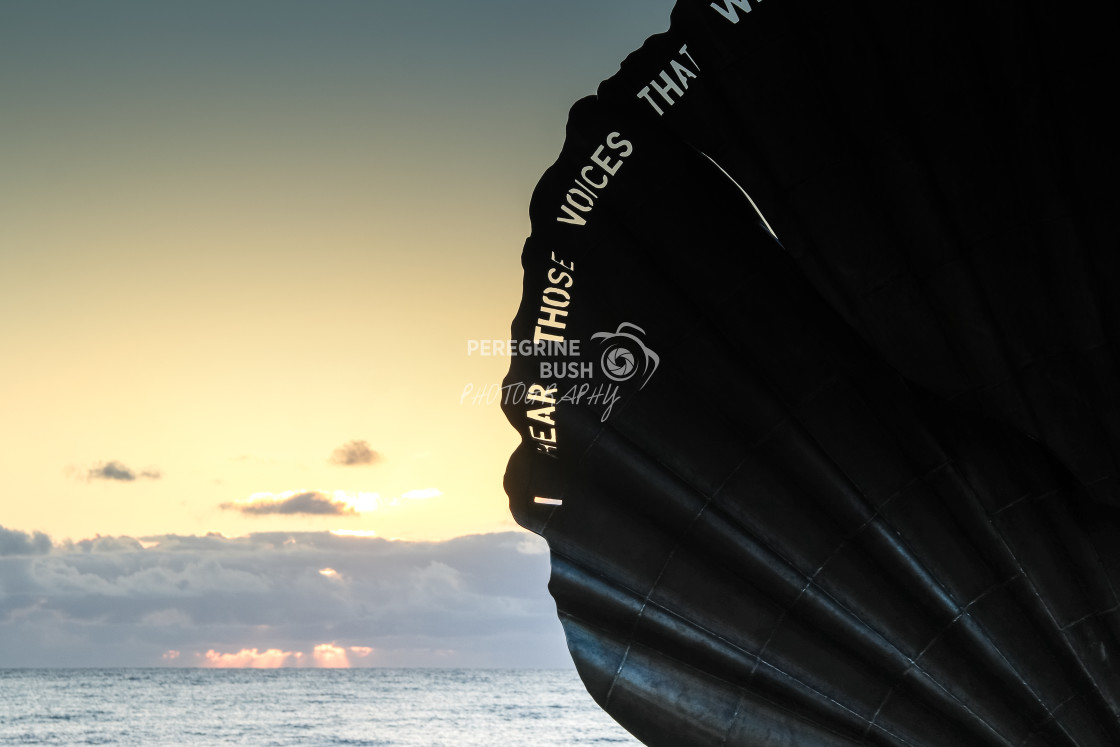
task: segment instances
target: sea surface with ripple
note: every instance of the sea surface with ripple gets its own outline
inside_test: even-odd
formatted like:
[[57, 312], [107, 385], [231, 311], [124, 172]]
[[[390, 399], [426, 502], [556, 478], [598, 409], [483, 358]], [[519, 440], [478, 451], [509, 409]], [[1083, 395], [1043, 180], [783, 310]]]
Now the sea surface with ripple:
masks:
[[640, 745], [597, 706], [571, 670], [381, 669], [245, 669], [229, 670], [160, 668], [156, 669], [0, 669], [0, 745], [339, 745], [419, 747], [486, 745], [568, 746], [573, 745]]

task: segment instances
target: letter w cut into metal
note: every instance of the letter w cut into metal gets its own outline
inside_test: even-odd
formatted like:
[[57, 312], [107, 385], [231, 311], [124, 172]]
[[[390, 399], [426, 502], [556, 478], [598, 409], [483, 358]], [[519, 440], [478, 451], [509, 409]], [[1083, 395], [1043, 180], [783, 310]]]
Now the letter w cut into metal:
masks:
[[710, 7], [714, 9], [725, 18], [733, 23], [738, 23], [739, 19], [738, 12], [735, 8], [739, 8], [745, 13], [751, 12], [751, 7], [748, 0], [722, 0], [722, 8], [719, 3], [713, 2]]

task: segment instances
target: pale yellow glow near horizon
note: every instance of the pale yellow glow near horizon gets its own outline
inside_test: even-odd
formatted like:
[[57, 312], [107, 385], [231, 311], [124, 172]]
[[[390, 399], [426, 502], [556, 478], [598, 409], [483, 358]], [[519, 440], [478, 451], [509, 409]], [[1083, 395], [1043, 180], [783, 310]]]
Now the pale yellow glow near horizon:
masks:
[[[404, 267], [393, 271], [414, 280], [385, 284], [377, 279], [389, 269], [370, 267], [319, 282], [291, 267], [256, 286], [244, 276], [237, 291], [183, 276], [161, 289], [148, 271], [121, 283], [123, 268], [112, 265], [84, 276], [62, 271], [50, 296], [38, 302], [7, 286], [7, 312], [22, 315], [23, 325], [3, 330], [8, 349], [20, 351], [18, 364], [4, 370], [0, 404], [11, 427], [0, 432], [7, 489], [22, 499], [6, 502], [0, 526], [76, 540], [96, 535], [225, 534], [230, 536], [262, 531], [372, 530], [383, 536], [430, 539], [513, 528], [500, 482], [506, 461], [518, 439], [495, 404], [460, 402], [464, 387], [497, 384], [509, 361], [466, 356], [466, 339], [503, 337], [516, 307], [520, 275], [512, 252], [498, 279], [484, 277], [466, 260], [427, 275]], [[382, 498], [375, 509], [356, 516], [244, 516], [219, 506], [247, 501], [256, 494], [280, 495], [303, 489]], [[383, 458], [372, 465], [342, 467], [327, 463], [334, 448], [354, 439], [366, 440]], [[158, 471], [161, 477], [127, 482], [86, 479], [92, 467], [113, 460], [135, 471]], [[355, 315], [366, 318], [358, 324], [336, 324]], [[104, 298], [90, 296], [96, 286], [104, 288]], [[508, 231], [512, 247], [524, 239]], [[429, 295], [439, 303], [426, 311]], [[55, 313], [66, 303], [66, 318]]]
[[[468, 339], [506, 339], [523, 289], [519, 254], [530, 229], [527, 212], [534, 186], [562, 149], [567, 112], [649, 34], [665, 30], [671, 3], [609, 4], [559, 18], [548, 9], [448, 5], [437, 13], [414, 3], [342, 3], [233, 9], [220, 2], [118, 9], [19, 3], [0, 7], [5, 103], [0, 155], [0, 469], [5, 492], [0, 527], [64, 539], [125, 535], [338, 531], [427, 540], [515, 528], [502, 487], [504, 468], [519, 439], [496, 405], [461, 399], [465, 390], [498, 386], [509, 360], [466, 355]], [[258, 494], [282, 495], [303, 489], [380, 499], [354, 515], [248, 515], [232, 508]], [[343, 467], [328, 461], [335, 448], [362, 439], [383, 456], [376, 464]]]
[[[204, 653], [198, 652], [193, 655], [194, 663], [204, 668], [238, 668], [269, 669], [289, 667], [338, 668], [350, 668], [353, 664], [369, 657], [374, 653], [375, 649], [364, 646], [341, 647], [332, 643], [315, 644], [309, 656], [301, 651], [286, 651], [274, 648], [261, 651], [256, 648], [245, 648], [235, 652], [224, 653], [211, 649]], [[178, 659], [182, 656], [182, 651], [172, 650], [164, 653], [164, 659], [170, 661]]]
[[[497, 384], [509, 361], [466, 356], [466, 339], [506, 337], [520, 294], [519, 250], [529, 229], [525, 212], [531, 181], [519, 196], [472, 173], [480, 193], [455, 188], [462, 163], [435, 189], [422, 174], [411, 175], [401, 156], [378, 162], [385, 145], [341, 154], [317, 140], [237, 151], [218, 141], [214, 151], [143, 150], [119, 133], [88, 133], [101, 150], [79, 150], [71, 161], [25, 164], [35, 177], [5, 205], [0, 244], [20, 250], [0, 256], [0, 341], [6, 360], [0, 372], [0, 443], [6, 492], [0, 526], [76, 540], [92, 536], [316, 531], [347, 527], [402, 538], [433, 539], [512, 528], [500, 479], [518, 438], [496, 407], [459, 402], [464, 387]], [[387, 499], [359, 516], [247, 516], [220, 506], [303, 489]], [[328, 463], [333, 450], [352, 440], [364, 440], [383, 457], [376, 464], [344, 467]], [[138, 474], [134, 481], [87, 479], [91, 470], [112, 461]], [[390, 503], [417, 490], [439, 490], [441, 495]]]

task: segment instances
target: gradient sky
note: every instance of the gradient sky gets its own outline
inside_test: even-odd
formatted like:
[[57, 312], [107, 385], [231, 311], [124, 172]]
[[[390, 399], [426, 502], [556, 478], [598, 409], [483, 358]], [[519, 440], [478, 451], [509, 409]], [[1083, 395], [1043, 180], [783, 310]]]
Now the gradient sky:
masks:
[[[583, 0], [563, 3], [316, 0], [150, 2], [5, 0], [0, 6], [0, 470], [5, 496], [0, 508], [0, 554], [12, 560], [3, 611], [11, 622], [19, 572], [30, 578], [26, 600], [46, 599], [42, 562], [98, 549], [80, 542], [95, 537], [144, 539], [143, 547], [214, 532], [251, 543], [253, 533], [322, 533], [339, 530], [420, 541], [428, 548], [464, 535], [514, 529], [500, 479], [518, 437], [496, 407], [464, 398], [500, 381], [509, 361], [467, 355], [467, 340], [507, 338], [520, 293], [520, 250], [529, 230], [527, 209], [532, 187], [560, 150], [568, 107], [607, 77], [647, 37], [668, 27], [670, 0]], [[103, 549], [128, 556], [143, 552], [130, 541]], [[327, 643], [309, 633], [304, 641], [284, 638], [278, 647]], [[176, 553], [220, 552], [181, 540]], [[185, 623], [193, 612], [169, 613], [149, 619]], [[219, 642], [239, 650], [235, 635]]]
[[[499, 382], [508, 361], [466, 356], [467, 339], [507, 337], [520, 292], [520, 256], [532, 187], [560, 150], [568, 106], [594, 90], [647, 35], [667, 28], [670, 2], [633, 1], [550, 3], [498, 2], [29, 2], [0, 4], [0, 407], [4, 527], [68, 537], [323, 528], [371, 529], [383, 536], [431, 539], [511, 527], [500, 480], [517, 438], [496, 407], [460, 402], [465, 387]], [[220, 507], [262, 493], [333, 491], [378, 493], [383, 502], [421, 488], [443, 495], [345, 519], [248, 517]], [[336, 447], [362, 440], [381, 456], [373, 466], [342, 468], [327, 463]], [[87, 479], [112, 462], [148, 479]]]

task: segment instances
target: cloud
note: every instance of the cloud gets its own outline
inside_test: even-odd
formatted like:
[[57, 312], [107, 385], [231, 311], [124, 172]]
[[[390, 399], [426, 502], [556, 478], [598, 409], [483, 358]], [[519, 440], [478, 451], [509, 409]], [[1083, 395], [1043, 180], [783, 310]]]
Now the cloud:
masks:
[[93, 538], [85, 539], [75, 542], [64, 540], [63, 545], [67, 548], [65, 549], [88, 553], [127, 552], [131, 552], [144, 549], [143, 544], [135, 539], [127, 536], [111, 537], [97, 535]]
[[235, 510], [247, 515], [329, 515], [336, 516], [357, 514], [355, 508], [346, 502], [338, 500], [317, 491], [307, 491], [294, 494], [282, 494], [280, 498], [271, 497], [272, 494], [262, 494], [252, 497], [247, 501], [222, 504], [222, 509]]
[[195, 657], [201, 667], [208, 668], [243, 668], [266, 669], [278, 668], [297, 665], [303, 657], [302, 652], [291, 652], [278, 649], [271, 649], [261, 652], [255, 648], [251, 649], [243, 649], [235, 653], [220, 653], [212, 649], [203, 654], [196, 654]]
[[530, 555], [549, 555], [549, 548], [547, 542], [541, 537], [537, 535], [528, 535], [518, 543], [517, 548], [519, 553]]
[[[220, 505], [224, 510], [237, 510], [250, 515], [287, 514], [351, 516], [355, 514], [379, 510], [384, 503], [379, 494], [365, 491], [353, 492], [342, 490], [311, 490], [302, 489], [278, 493], [264, 492], [252, 494], [249, 498]], [[392, 506], [399, 505], [396, 498], [387, 503]]]
[[361, 440], [353, 440], [334, 450], [328, 462], [335, 465], [347, 466], [371, 465], [381, 460], [380, 455], [369, 446], [368, 442]]
[[0, 667], [41, 666], [301, 666], [412, 666], [571, 667], [553, 602], [547, 593], [549, 555], [526, 551], [525, 532], [466, 536], [442, 542], [393, 541], [375, 537], [338, 536], [329, 532], [261, 532], [242, 537], [161, 535], [134, 538], [108, 537], [49, 545], [45, 534], [34, 554], [25, 552], [35, 537], [5, 529], [3, 546], [20, 550], [0, 556]]
[[324, 668], [350, 668], [350, 663], [346, 649], [332, 644], [319, 644], [314, 647], [313, 654], [313, 659], [317, 667]]
[[48, 535], [38, 531], [31, 534], [15, 530], [9, 530], [0, 525], [0, 556], [17, 555], [40, 555], [50, 552], [52, 543]]
[[182, 626], [191, 624], [189, 617], [179, 610], [172, 608], [156, 611], [144, 615], [141, 619], [141, 623], [145, 625], [158, 626]]
[[[211, 649], [203, 653], [194, 653], [194, 659], [198, 665], [205, 668], [249, 668], [264, 669], [294, 667], [329, 668], [351, 668], [351, 654], [360, 660], [370, 657], [374, 651], [373, 647], [359, 646], [342, 647], [333, 642], [314, 645], [309, 655], [300, 650], [288, 651], [277, 648], [272, 648], [262, 651], [257, 648], [243, 648], [237, 652], [224, 653]], [[181, 655], [178, 650], [168, 650], [160, 657], [165, 661], [173, 661]]]
[[163, 476], [158, 470], [148, 469], [137, 473], [121, 463], [114, 460], [104, 463], [100, 463], [87, 471], [86, 480], [106, 480], [128, 482], [134, 481], [139, 478], [148, 479], [159, 479]]

